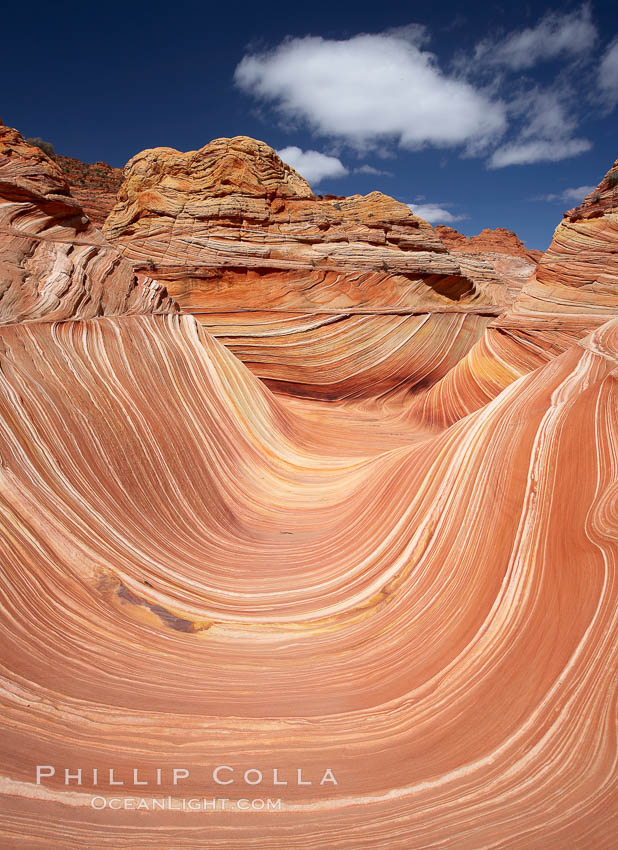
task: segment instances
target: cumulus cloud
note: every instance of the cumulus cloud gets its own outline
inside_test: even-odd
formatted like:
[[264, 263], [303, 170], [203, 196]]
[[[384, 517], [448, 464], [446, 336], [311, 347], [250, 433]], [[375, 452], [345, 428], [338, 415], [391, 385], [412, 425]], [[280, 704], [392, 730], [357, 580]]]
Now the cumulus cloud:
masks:
[[438, 204], [428, 203], [423, 204], [409, 203], [407, 205], [415, 215], [419, 216], [432, 224], [439, 223], [452, 223], [463, 219], [467, 216], [459, 215], [455, 215], [444, 207]]
[[498, 148], [492, 155], [489, 161], [489, 168], [500, 168], [512, 165], [521, 165], [542, 162], [556, 162], [590, 150], [592, 146], [591, 142], [585, 139], [571, 139], [560, 142], [541, 140], [515, 142]]
[[579, 203], [589, 194], [595, 189], [595, 186], [579, 186], [581, 187], [565, 188], [562, 192], [555, 194], [550, 194], [539, 196], [533, 200], [541, 200], [551, 202], [570, 202]]
[[611, 108], [618, 103], [618, 37], [609, 46], [604, 55], [599, 68], [599, 75], [598, 82], [601, 92]]
[[339, 41], [314, 36], [286, 40], [271, 51], [247, 54], [235, 69], [235, 82], [244, 91], [273, 104], [285, 118], [306, 123], [316, 134], [339, 138], [361, 151], [392, 139], [406, 149], [419, 149], [425, 146], [452, 146], [472, 144], [482, 148], [502, 134], [506, 125], [504, 104], [470, 83], [448, 75], [441, 70], [435, 55], [422, 49], [426, 34], [422, 28], [410, 27], [380, 34], [363, 34]]
[[593, 22], [589, 5], [585, 5], [570, 13], [549, 12], [534, 27], [530, 27], [513, 32], [498, 40], [487, 39], [478, 44], [475, 53], [477, 61], [482, 60], [493, 65], [501, 65], [515, 71], [528, 69], [540, 62], [554, 59], [561, 56], [576, 57], [590, 50], [594, 45], [598, 36], [596, 27]]
[[317, 184], [325, 178], [334, 178], [346, 176], [349, 171], [338, 158], [313, 150], [303, 150], [296, 146], [289, 146], [277, 151], [280, 158], [296, 170], [312, 185]]

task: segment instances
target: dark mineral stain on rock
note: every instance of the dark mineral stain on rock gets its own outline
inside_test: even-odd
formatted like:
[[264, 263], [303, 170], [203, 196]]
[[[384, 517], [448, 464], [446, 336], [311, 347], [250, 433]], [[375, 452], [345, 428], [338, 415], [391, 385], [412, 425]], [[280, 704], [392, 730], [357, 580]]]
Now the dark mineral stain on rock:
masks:
[[189, 633], [203, 630], [203, 627], [199, 626], [192, 621], [178, 617], [160, 605], [151, 603], [135, 594], [122, 584], [120, 584], [116, 591], [117, 596], [135, 605], [140, 605], [146, 607], [159, 617], [164, 624], [174, 630]]

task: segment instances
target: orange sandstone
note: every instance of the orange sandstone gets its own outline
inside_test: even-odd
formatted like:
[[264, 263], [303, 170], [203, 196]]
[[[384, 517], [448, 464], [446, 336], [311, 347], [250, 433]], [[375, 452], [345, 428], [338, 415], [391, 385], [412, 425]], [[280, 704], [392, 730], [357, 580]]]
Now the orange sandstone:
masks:
[[486, 228], [476, 236], [468, 237], [460, 233], [454, 228], [443, 225], [437, 225], [436, 230], [444, 243], [449, 249], [456, 252], [473, 253], [497, 253], [525, 259], [536, 264], [544, 252], [534, 249], [527, 249], [515, 233], [505, 228], [499, 227], [494, 229]]
[[[178, 313], [152, 280], [137, 281], [113, 247], [87, 223], [55, 168], [9, 130], [0, 152], [0, 263], [11, 294], [0, 330], [0, 559], [3, 567], [0, 623], [1, 846], [13, 848], [166, 848], [234, 850], [420, 850], [427, 847], [586, 848], [611, 847], [616, 803], [617, 424], [618, 318], [607, 319], [602, 295], [595, 311], [580, 298], [571, 301], [570, 326], [558, 299], [555, 322], [568, 328], [559, 340], [543, 312], [534, 320], [534, 293], [524, 295], [518, 331], [497, 324], [483, 340], [505, 339], [508, 379], [498, 376], [496, 349], [473, 346], [454, 368], [469, 362], [470, 374], [445, 404], [471, 403], [478, 375], [496, 384], [473, 412], [452, 422], [397, 417], [365, 401], [344, 405], [276, 396], [190, 315]], [[182, 800], [228, 797], [225, 810], [183, 811]], [[281, 798], [281, 809], [246, 809], [240, 800]], [[537, 369], [524, 365], [523, 340], [543, 354]], [[606, 237], [613, 212], [605, 212], [587, 238]], [[590, 275], [598, 279], [603, 261], [599, 250], [589, 253]], [[165, 810], [137, 810], [138, 800], [165, 799]], [[216, 785], [212, 768], [226, 765], [232, 785]], [[573, 237], [569, 236], [578, 282], [585, 278]], [[136, 786], [133, 777], [151, 781], [161, 767], [161, 785]], [[261, 785], [242, 784], [247, 770], [260, 772]], [[550, 303], [564, 279], [543, 284]], [[445, 311], [443, 319], [464, 323], [469, 314]], [[37, 784], [36, 765], [54, 766]], [[109, 786], [108, 768], [126, 785]], [[437, 365], [427, 349], [425, 370]], [[581, 335], [582, 319], [596, 326]]]
[[387, 394], [426, 384], [443, 376], [479, 337], [487, 323], [511, 302], [531, 268], [502, 269], [481, 257], [458, 258], [449, 253], [434, 229], [406, 206], [378, 192], [347, 198], [314, 198], [309, 185], [266, 144], [244, 137], [216, 140], [197, 151], [182, 153], [164, 147], [140, 153], [128, 163], [117, 203], [103, 230], [135, 268], [161, 279], [184, 311], [191, 313], [272, 387], [296, 395], [345, 399]]

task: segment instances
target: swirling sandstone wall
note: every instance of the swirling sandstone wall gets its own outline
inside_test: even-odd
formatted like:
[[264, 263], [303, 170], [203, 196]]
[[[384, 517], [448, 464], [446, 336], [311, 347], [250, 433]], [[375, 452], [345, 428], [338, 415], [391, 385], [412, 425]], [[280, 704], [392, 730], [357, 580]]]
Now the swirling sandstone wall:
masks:
[[549, 361], [596, 328], [615, 317], [618, 311], [618, 159], [596, 189], [576, 209], [568, 211], [555, 231], [553, 240], [531, 276], [503, 314], [489, 324], [482, 337], [457, 366], [423, 396], [414, 399], [409, 412], [423, 421], [446, 425], [487, 403], [516, 378]]
[[[135, 282], [109, 243], [90, 238], [108, 260], [65, 276], [65, 289], [82, 297], [45, 296], [56, 264], [71, 257], [66, 194], [31, 190], [52, 180], [54, 169], [9, 137], [11, 178], [29, 168], [22, 216], [15, 214], [15, 190], [9, 188], [10, 226], [0, 232], [2, 268], [14, 294], [0, 333], [0, 556], [2, 575], [0, 618], [1, 845], [10, 848], [216, 848], [220, 850], [420, 850], [425, 847], [594, 850], [612, 846], [616, 797], [616, 607], [618, 319], [590, 309], [597, 327], [585, 335], [568, 328], [552, 354], [553, 328], [538, 333], [541, 365], [523, 359], [521, 337], [501, 331], [511, 347], [505, 370], [475, 411], [449, 425], [388, 414], [369, 404], [343, 405], [276, 396], [190, 315], [179, 314], [152, 281]], [[100, 799], [229, 797], [225, 812], [93, 810], [92, 797]], [[262, 770], [266, 785], [215, 786], [210, 772], [214, 765]], [[97, 269], [115, 292], [139, 292], [138, 309], [121, 313], [103, 294], [94, 299]], [[283, 799], [281, 811], [243, 811], [233, 804], [250, 797]], [[41, 260], [27, 275], [14, 239], [23, 239]], [[36, 785], [35, 765], [57, 765], [56, 775]], [[82, 784], [64, 785], [64, 768], [83, 770]], [[111, 766], [126, 787], [110, 787], [103, 777]], [[133, 768], [152, 783], [146, 788], [130, 785]], [[191, 772], [174, 786], [169, 771], [175, 765]], [[54, 240], [33, 241], [31, 225]], [[338, 783], [318, 784], [327, 767]], [[273, 768], [288, 786], [272, 786]], [[311, 786], [296, 783], [298, 768]]]

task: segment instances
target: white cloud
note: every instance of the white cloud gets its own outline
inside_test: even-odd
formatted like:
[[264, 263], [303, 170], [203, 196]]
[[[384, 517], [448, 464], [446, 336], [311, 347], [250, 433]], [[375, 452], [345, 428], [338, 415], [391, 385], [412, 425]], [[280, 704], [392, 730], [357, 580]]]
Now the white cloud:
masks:
[[553, 88], [544, 89], [536, 88], [521, 96], [515, 104], [515, 109], [525, 116], [526, 123], [521, 132], [522, 139], [567, 139], [578, 125], [573, 116], [569, 114], [567, 102], [569, 98], [568, 90]]
[[[511, 93], [507, 107], [510, 132], [488, 159], [488, 168], [502, 168], [507, 166], [559, 161], [586, 152], [592, 148], [591, 141], [576, 134], [582, 115], [582, 104], [591, 85], [592, 49], [598, 40], [597, 28], [592, 19], [591, 6], [586, 3], [573, 11], [565, 13], [549, 12], [532, 26], [507, 33], [500, 38], [489, 38], [477, 44], [472, 62], [460, 56], [457, 61], [461, 74], [493, 75], [495, 89]], [[533, 82], [528, 71], [541, 62], [560, 59], [560, 69], [549, 82]]]
[[570, 202], [579, 203], [597, 187], [594, 186], [579, 186], [581, 187], [565, 188], [562, 192], [555, 194], [549, 194], [537, 197], [533, 200], [542, 200], [550, 202], [555, 202], [559, 201], [564, 202]]
[[520, 129], [514, 139], [495, 150], [488, 162], [489, 168], [500, 168], [512, 165], [521, 165], [542, 162], [556, 162], [591, 150], [592, 144], [588, 139], [573, 137], [578, 123], [570, 112], [573, 105], [573, 94], [568, 86], [557, 84], [546, 88], [536, 87], [514, 99], [510, 105], [510, 112], [514, 119], [519, 121]]
[[340, 138], [358, 149], [367, 149], [391, 139], [406, 149], [418, 149], [425, 146], [454, 146], [474, 143], [478, 149], [500, 136], [506, 127], [505, 106], [471, 84], [442, 72], [434, 55], [420, 48], [426, 37], [423, 29], [414, 27], [380, 34], [363, 34], [339, 41], [316, 37], [287, 39], [271, 51], [246, 55], [235, 69], [235, 82], [244, 91], [274, 104], [286, 118], [304, 121], [318, 135]]
[[439, 223], [450, 223], [464, 219], [467, 216], [459, 215], [454, 215], [443, 206], [431, 203], [423, 204], [409, 203], [407, 205], [415, 215], [419, 216], [432, 224]]
[[326, 177], [334, 178], [346, 176], [349, 171], [338, 158], [313, 150], [304, 151], [296, 146], [289, 146], [276, 152], [280, 158], [296, 170], [312, 185], [317, 184]]
[[354, 169], [354, 173], [360, 174], [371, 175], [394, 176], [391, 171], [383, 170], [374, 167], [367, 164], [366, 164]]
[[579, 203], [597, 187], [593, 186], [579, 186], [581, 187], [568, 188], [563, 191], [560, 195], [561, 200], [575, 202]]
[[530, 164], [540, 162], [556, 162], [590, 150], [592, 146], [591, 142], [585, 139], [574, 138], [560, 141], [539, 139], [530, 141], [519, 141], [502, 146], [493, 153], [489, 161], [489, 168], [501, 168], [506, 166]]
[[530, 27], [514, 32], [499, 40], [486, 40], [477, 45], [475, 56], [477, 61], [482, 60], [493, 65], [502, 65], [516, 71], [530, 68], [542, 61], [550, 60], [560, 56], [573, 57], [580, 55], [590, 50], [597, 40], [597, 30], [592, 21], [590, 8], [587, 4], [572, 12], [563, 14], [551, 12], [544, 16], [534, 27]]
[[601, 90], [610, 107], [615, 106], [618, 101], [618, 37], [610, 45], [605, 53], [600, 65], [598, 83]]
[[[426, 46], [430, 36], [426, 27], [415, 25], [375, 34], [362, 34], [338, 41], [320, 37], [288, 38], [270, 51], [247, 53], [235, 70], [235, 82], [242, 90], [270, 104], [289, 122], [306, 126], [313, 135], [326, 137], [361, 151], [392, 156], [397, 147], [413, 150], [459, 147], [463, 156], [488, 156], [488, 168], [558, 161], [590, 151], [593, 143], [577, 130], [592, 99], [599, 103], [599, 92], [608, 106], [618, 103], [618, 38], [609, 46], [597, 69], [593, 49], [599, 38], [589, 3], [572, 11], [548, 13], [529, 28], [509, 32], [477, 44], [472, 56], [458, 55], [447, 73]], [[535, 82], [527, 70], [549, 59], [561, 60], [555, 74]], [[354, 174], [392, 175], [368, 164], [349, 169]]]

